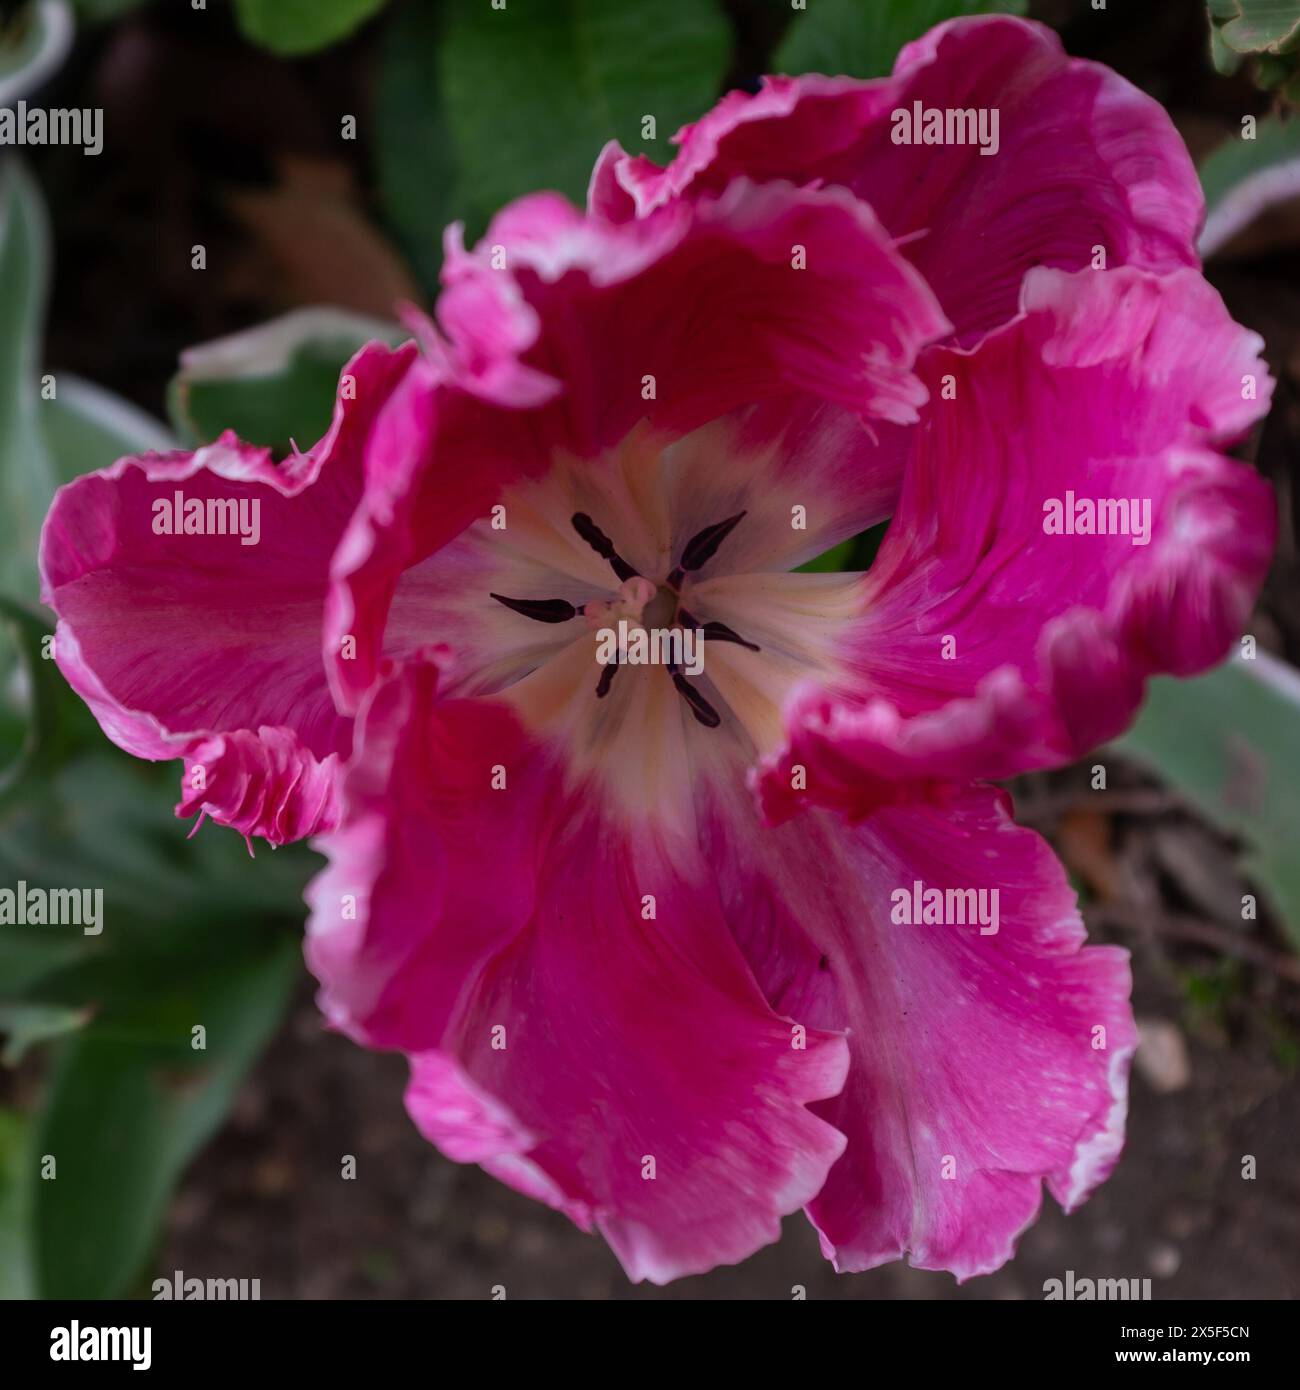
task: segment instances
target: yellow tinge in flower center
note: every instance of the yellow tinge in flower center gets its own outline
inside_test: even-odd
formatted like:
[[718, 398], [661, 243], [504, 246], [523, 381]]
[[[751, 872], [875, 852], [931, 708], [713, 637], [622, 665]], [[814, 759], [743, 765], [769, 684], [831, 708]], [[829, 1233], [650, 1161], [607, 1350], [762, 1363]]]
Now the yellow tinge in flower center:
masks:
[[516, 631], [544, 629], [545, 651], [498, 692], [540, 736], [563, 739], [575, 774], [599, 776], [614, 797], [640, 812], [680, 806], [700, 768], [724, 763], [736, 774], [781, 743], [783, 702], [800, 679], [835, 684], [837, 635], [860, 608], [861, 576], [783, 571], [728, 572], [732, 552], [751, 564], [765, 551], [787, 548], [793, 503], [765, 472], [762, 458], [716, 463], [730, 441], [716, 424], [667, 446], [638, 431], [604, 460], [558, 468], [544, 481], [521, 486], [502, 499], [507, 527], [489, 542], [504, 561], [513, 543], [546, 561], [526, 574], [516, 562], [498, 566], [484, 597]]
[[862, 575], [793, 572], [810, 547], [792, 519], [808, 511], [827, 519], [831, 502], [810, 493], [806, 478], [779, 464], [777, 450], [743, 449], [730, 422], [718, 421], [671, 442], [639, 426], [619, 447], [594, 460], [560, 459], [544, 478], [507, 489], [490, 515], [404, 578], [399, 609], [414, 626], [436, 612], [439, 636], [452, 654], [441, 689], [448, 696], [485, 696], [507, 701], [537, 735], [563, 744], [570, 776], [598, 778], [628, 811], [679, 815], [702, 768], [735, 777], [782, 742], [782, 706], [801, 679], [833, 686], [843, 666], [843, 634], [862, 604]]

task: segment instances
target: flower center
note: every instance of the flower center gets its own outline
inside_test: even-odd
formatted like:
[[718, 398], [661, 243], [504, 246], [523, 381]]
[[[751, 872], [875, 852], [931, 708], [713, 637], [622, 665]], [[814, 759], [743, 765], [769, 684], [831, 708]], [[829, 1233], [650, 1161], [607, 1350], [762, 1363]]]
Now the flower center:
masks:
[[506, 701], [536, 736], [563, 751], [566, 776], [597, 781], [631, 816], [687, 826], [696, 782], [726, 783], [744, 796], [746, 768], [781, 744], [785, 700], [802, 679], [832, 686], [852, 662], [851, 629], [864, 601], [861, 575], [791, 572], [793, 567], [843, 537], [833, 528], [846, 525], [839, 502], [774, 450], [754, 452], [724, 420], [667, 443], [642, 427], [598, 460], [557, 459], [544, 477], [515, 484], [486, 517], [404, 577], [390, 620], [395, 645], [427, 643], [431, 613], [448, 654], [445, 695]]
[[645, 608], [642, 616], [644, 625], [648, 628], [671, 628], [677, 620], [679, 603], [679, 594], [665, 584], [660, 586]]
[[[596, 696], [602, 699], [609, 693], [617, 667], [626, 664], [661, 664], [698, 723], [712, 729], [722, 724], [719, 710], [687, 679], [703, 672], [702, 648], [706, 639], [735, 643], [757, 653], [762, 649], [719, 621], [700, 622], [681, 605], [682, 591], [690, 576], [708, 563], [746, 514], [742, 511], [699, 530], [684, 546], [680, 561], [658, 587], [640, 575], [619, 555], [610, 539], [588, 514], [579, 511], [570, 518], [574, 530], [612, 569], [621, 582], [617, 598], [576, 606], [563, 599], [513, 598], [493, 592], [489, 596], [520, 615], [544, 623], [567, 622], [580, 616], [601, 635], [604, 648], [597, 658], [602, 667], [596, 686]], [[633, 647], [626, 638], [631, 628], [638, 639]]]

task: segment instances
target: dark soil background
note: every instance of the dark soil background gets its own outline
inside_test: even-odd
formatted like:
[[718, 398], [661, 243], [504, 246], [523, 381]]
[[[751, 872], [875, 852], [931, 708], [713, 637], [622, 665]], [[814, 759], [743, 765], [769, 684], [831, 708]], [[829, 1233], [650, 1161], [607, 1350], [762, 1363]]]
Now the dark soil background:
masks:
[[[1275, 923], [1242, 935], [1237, 849], [1153, 781], [1109, 758], [1111, 791], [1092, 793], [1080, 768], [1014, 786], [1020, 818], [1048, 835], [1080, 884], [1095, 939], [1117, 941], [1134, 951], [1136, 1007], [1145, 1038], [1132, 1089], [1128, 1148], [1114, 1176], [1080, 1212], [1067, 1219], [1050, 1203], [999, 1274], [965, 1284], [899, 1264], [859, 1276], [836, 1276], [820, 1257], [812, 1228], [800, 1217], [788, 1220], [783, 1240], [742, 1265], [660, 1289], [630, 1285], [603, 1243], [481, 1174], [446, 1161], [419, 1138], [400, 1104], [406, 1069], [400, 1058], [366, 1053], [322, 1029], [306, 984], [290, 1023], [249, 1079], [227, 1125], [183, 1181], [157, 1267], [202, 1276], [260, 1278], [263, 1298], [486, 1298], [501, 1284], [512, 1298], [789, 1298], [794, 1284], [825, 1298], [1039, 1298], [1048, 1277], [1151, 1277], [1155, 1297], [1300, 1297], [1300, 968]], [[168, 5], [107, 29], [80, 49], [55, 89], [104, 106], [113, 129], [131, 132], [95, 160], [55, 149], [34, 162], [51, 203], [57, 243], [48, 361], [113, 388], [158, 415], [179, 350], [304, 303], [333, 302], [387, 316], [396, 297], [422, 298], [413, 273], [381, 227], [365, 139], [344, 147], [337, 137], [339, 112], [370, 110], [373, 36], [290, 66], [256, 52], [214, 20], [203, 39]], [[1300, 218], [1277, 215], [1208, 270], [1236, 317], [1263, 334], [1279, 388], [1271, 418], [1247, 451], [1278, 489], [1283, 524], [1278, 558], [1252, 631], [1279, 654], [1300, 663], [1296, 466], [1300, 433]], [[1212, 73], [1200, 0], [1144, 0], [1095, 13], [1084, 0], [1043, 1], [1033, 12], [1060, 27], [1071, 52], [1104, 60], [1165, 103], [1197, 156], [1269, 104], [1247, 81]], [[761, 0], [732, 0], [743, 62], [759, 66], [775, 32], [772, 8]], [[190, 271], [190, 246], [208, 246], [208, 273]], [[357, 1157], [356, 1180], [339, 1177], [344, 1154]], [[1257, 1178], [1242, 1179], [1243, 1155], [1256, 1157]]]

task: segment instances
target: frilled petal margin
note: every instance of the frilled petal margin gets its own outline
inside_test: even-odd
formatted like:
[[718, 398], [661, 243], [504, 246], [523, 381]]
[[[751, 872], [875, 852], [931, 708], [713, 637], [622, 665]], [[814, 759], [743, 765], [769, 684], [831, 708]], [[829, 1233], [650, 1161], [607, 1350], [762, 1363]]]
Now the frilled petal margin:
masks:
[[[943, 23], [901, 51], [892, 77], [866, 82], [834, 77], [768, 78], [758, 94], [730, 93], [708, 114], [676, 136], [681, 151], [665, 170], [610, 145], [593, 173], [589, 201], [592, 211], [615, 221], [644, 216], [671, 201], [710, 193], [737, 176], [846, 186], [868, 203], [930, 283], [964, 343], [1013, 316], [1024, 272], [1039, 265], [1075, 270], [1094, 265], [1100, 247], [1110, 267], [1125, 264], [1161, 271], [1198, 265], [1194, 244], [1204, 214], [1201, 187], [1183, 143], [1160, 104], [1102, 65], [1067, 57], [1059, 38], [1044, 25], [1005, 16], [984, 16]], [[895, 143], [895, 133], [909, 133], [917, 110], [974, 113], [997, 119], [997, 150], [985, 155], [979, 143]]]
[[184, 761], [183, 794], [175, 812], [184, 818], [203, 813], [246, 836], [261, 836], [275, 847], [331, 830], [337, 819], [339, 755], [334, 752], [319, 760], [302, 745], [291, 729], [262, 726], [255, 730], [241, 730], [198, 741], [189, 750]]
[[[411, 381], [388, 414], [393, 427], [373, 432], [365, 495], [338, 550], [326, 618], [332, 682], [341, 707], [354, 710], [378, 671], [381, 653], [403, 659], [413, 650], [384, 640], [401, 575], [426, 561], [475, 515], [484, 515], [507, 481], [541, 476], [563, 459], [592, 460], [617, 447], [642, 423], [665, 444], [743, 408], [765, 441], [783, 434], [796, 439], [823, 402], [835, 429], [847, 433], [851, 411], [871, 422], [913, 422], [926, 396], [911, 368], [922, 346], [946, 334], [948, 325], [924, 282], [899, 254], [868, 208], [843, 189], [817, 190], [737, 179], [716, 194], [664, 207], [635, 223], [617, 226], [586, 218], [557, 195], [539, 193], [503, 210], [473, 252], [463, 250], [457, 227], [450, 233], [437, 326], [416, 320], [432, 369], [429, 379]], [[896, 460], [875, 468], [868, 447], [850, 442], [839, 476], [861, 463], [859, 512], [876, 511], [897, 477]], [[390, 630], [398, 638], [428, 641], [400, 614]], [[342, 656], [348, 635], [356, 642], [353, 660]]]
[[[182, 814], [202, 808], [215, 819], [276, 843], [323, 828], [315, 810], [329, 801], [318, 781], [350, 747], [351, 719], [339, 714], [331, 697], [321, 650], [321, 629], [332, 554], [362, 494], [369, 438], [390, 397], [409, 374], [426, 370], [413, 344], [394, 352], [376, 343], [361, 350], [347, 366], [331, 429], [315, 448], [276, 466], [268, 451], [241, 444], [231, 433], [196, 451], [129, 457], [60, 489], [41, 535], [43, 598], [58, 615], [55, 652], [61, 669], [112, 739], [137, 757], [179, 759], [202, 744], [206, 797], [187, 777]], [[259, 748], [263, 730], [271, 730], [271, 743]]]
[[1037, 271], [1026, 278], [1022, 316], [971, 351], [932, 349], [919, 368], [932, 391], [895, 518], [863, 587], [861, 618], [846, 646], [847, 692], [803, 688], [787, 710], [789, 746], [765, 765], [761, 786], [768, 815], [779, 820], [806, 798], [857, 813], [915, 793], [908, 782], [999, 778], [1073, 758], [1122, 731], [1136, 713], [1148, 675], [1191, 675], [1221, 660], [1247, 617], [1269, 562], [1276, 525], [1271, 490], [1253, 470], [1214, 451], [1212, 445], [1234, 439], [1265, 412], [1272, 388], [1257, 336], [1232, 323], [1216, 293], [1192, 271], [1162, 277], [1127, 269], [1104, 273]]
[[953, 788], [938, 800], [883, 807], [856, 827], [826, 810], [811, 809], [775, 830], [759, 830], [737, 798], [717, 800], [702, 819], [704, 852], [713, 866], [729, 922], [773, 1008], [826, 1029], [846, 1029], [852, 1054], [848, 1081], [840, 1095], [813, 1108], [848, 1137], [848, 1147], [807, 1209], [837, 1270], [861, 1271], [908, 1254], [916, 1267], [951, 1271], [960, 1279], [994, 1270], [1011, 1257], [1017, 1237], [1039, 1212], [1042, 1182], [1068, 1211], [1108, 1175], [1122, 1148], [1129, 1065], [1135, 1044], [1127, 953], [1111, 947], [1083, 948], [1084, 932], [1064, 871], [1041, 836], [1012, 823], [1009, 797], [991, 787]]
[[554, 754], [531, 738], [506, 707], [489, 700], [435, 700], [436, 671], [417, 660], [380, 684], [361, 715], [356, 756], [344, 780], [342, 827], [318, 841], [330, 865], [310, 886], [309, 964], [322, 982], [321, 1005], [332, 1022], [368, 1045], [403, 1050], [413, 1061], [407, 1108], [422, 1132], [453, 1158], [481, 1163], [498, 1177], [604, 1233], [632, 1278], [660, 1282], [741, 1259], [778, 1236], [780, 1218], [812, 1199], [844, 1145], [841, 1134], [806, 1108], [842, 1088], [845, 1064], [844, 1038], [781, 1017], [767, 1006], [726, 927], [705, 865], [689, 840], [667, 842], [649, 828], [635, 832], [600, 814], [590, 788], [566, 788]]

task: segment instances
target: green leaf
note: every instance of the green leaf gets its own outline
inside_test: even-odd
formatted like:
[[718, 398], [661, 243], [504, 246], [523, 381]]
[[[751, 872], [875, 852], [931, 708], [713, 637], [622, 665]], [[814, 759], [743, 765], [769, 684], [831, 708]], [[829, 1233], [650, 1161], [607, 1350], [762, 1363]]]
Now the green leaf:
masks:
[[1289, 53], [1300, 47], [1300, 0], [1230, 0], [1230, 4], [1218, 3], [1211, 12], [1222, 21], [1220, 33], [1225, 44], [1238, 53]]
[[56, 482], [62, 484], [82, 474], [104, 468], [123, 456], [177, 448], [175, 437], [160, 423], [124, 399], [72, 374], [58, 373], [55, 399], [41, 402], [41, 420]]
[[[170, 813], [177, 794], [177, 765], [140, 763], [104, 746], [100, 737], [93, 751], [71, 756], [46, 776], [28, 767], [18, 794], [0, 802], [0, 884], [17, 888], [73, 888], [103, 894], [90, 924], [5, 924], [0, 936], [0, 1030], [10, 1034], [10, 1051], [82, 1026], [82, 1032], [61, 1044], [35, 1146], [24, 1160], [25, 1190], [34, 1221], [40, 1290], [47, 1296], [121, 1297], [152, 1245], [171, 1190], [185, 1164], [221, 1120], [243, 1072], [276, 1026], [298, 973], [302, 884], [314, 861], [298, 845], [251, 863], [241, 838], [214, 826], [187, 841], [186, 827]], [[56, 1157], [57, 1178], [40, 1180], [37, 1165], [44, 1153]], [[207, 1050], [194, 1052], [189, 1031], [198, 1023], [207, 1030]]]
[[27, 4], [6, 20], [5, 10], [0, 6], [0, 107], [8, 106], [37, 89], [60, 67], [71, 47], [74, 30], [72, 11], [66, 0], [51, 4]]
[[890, 523], [888, 519], [854, 537], [851, 569], [865, 571], [873, 564], [887, 533]]
[[172, 814], [180, 787], [177, 763], [145, 764], [102, 745], [69, 759], [51, 778], [26, 778], [21, 795], [0, 805], [0, 885], [102, 890], [101, 932], [89, 935], [75, 926], [10, 924], [0, 930], [0, 999], [97, 1008], [171, 989], [174, 979], [220, 969], [223, 961], [255, 949], [272, 923], [281, 934], [295, 934], [302, 915], [302, 887], [318, 861], [303, 845], [262, 851], [253, 865], [241, 836], [211, 824], [188, 840], [189, 827]]
[[0, 1002], [0, 1031], [8, 1040], [0, 1056], [0, 1065], [16, 1066], [31, 1046], [62, 1036], [83, 1026], [90, 1021], [91, 1010], [39, 1004]]
[[[44, 1298], [111, 1298], [125, 1295], [153, 1249], [171, 1192], [188, 1162], [218, 1127], [246, 1071], [279, 1024], [301, 969], [297, 943], [280, 939], [258, 956], [211, 963], [180, 976], [170, 992], [138, 1001], [128, 1008], [108, 1009], [61, 1047], [35, 1137], [35, 1153], [54, 1157], [56, 1177], [43, 1180], [31, 1166], [33, 1229], [38, 1292]], [[206, 1050], [194, 1050], [192, 1028], [204, 1028]]]
[[1211, 23], [1210, 30], [1211, 60], [1216, 71], [1225, 76], [1232, 76], [1239, 70], [1244, 57], [1230, 48], [1223, 39], [1221, 26]]
[[[48, 274], [48, 227], [40, 192], [19, 163], [9, 161], [0, 172], [0, 592], [33, 601], [38, 593], [36, 551], [41, 526], [56, 487], [82, 473], [103, 467], [124, 454], [174, 446], [163, 427], [124, 400], [69, 373], [55, 377], [53, 399], [44, 399], [39, 386], [41, 344]], [[0, 657], [0, 682], [8, 679], [14, 668]]]
[[385, 0], [235, 0], [236, 20], [245, 37], [282, 56], [295, 56], [320, 50], [344, 39], [383, 7]]
[[[15, 1122], [0, 1114], [0, 1291], [15, 1297], [34, 1291], [16, 1210], [29, 1207], [36, 1234], [37, 1290], [99, 1296], [124, 1293], [152, 1244], [172, 1186], [185, 1163], [221, 1119], [242, 1073], [279, 1020], [298, 968], [301, 891], [312, 860], [301, 846], [266, 857], [253, 867], [240, 837], [212, 827], [191, 841], [171, 812], [179, 790], [177, 764], [141, 764], [110, 748], [42, 648], [49, 624], [37, 609], [0, 591], [0, 744], [9, 759], [0, 773], [0, 885], [43, 889], [72, 888], [103, 894], [99, 933], [71, 925], [13, 925], [0, 928], [0, 1029], [9, 1035], [8, 1058], [29, 1045], [62, 1036], [49, 1098], [34, 1145], [17, 1146]], [[58, 377], [54, 399], [41, 399], [36, 380], [46, 275], [44, 218], [36, 191], [12, 161], [0, 171], [0, 581], [23, 599], [35, 594], [34, 543], [55, 485], [125, 454], [170, 445], [168, 432], [131, 405], [69, 374]], [[59, 1162], [56, 1180], [39, 1179], [38, 1156], [49, 1153]], [[189, 1049], [190, 1027], [208, 1028], [207, 1052]], [[327, 391], [332, 405], [336, 362]]]
[[29, 1299], [35, 1296], [35, 1289], [30, 1236], [30, 1184], [28, 1180], [31, 1162], [30, 1126], [25, 1116], [0, 1107], [0, 1301]]
[[1300, 120], [1263, 119], [1258, 123], [1255, 140], [1233, 138], [1216, 148], [1200, 167], [1200, 175], [1209, 212], [1198, 248], [1203, 257], [1211, 256], [1270, 207], [1300, 195]]
[[[56, 483], [41, 424], [37, 379], [47, 277], [47, 225], [38, 191], [20, 164], [9, 160], [0, 171], [0, 597], [6, 601], [0, 612], [0, 797], [48, 731], [49, 718], [39, 710], [37, 696], [46, 689], [38, 645], [45, 629], [34, 611], [8, 602], [9, 594], [33, 603], [38, 593], [36, 554], [38, 533]], [[45, 720], [41, 730], [33, 722], [39, 718]]]
[[[555, 188], [576, 201], [583, 200], [594, 162], [605, 142], [616, 136], [629, 151], [668, 159], [668, 137], [712, 106], [724, 77], [730, 53], [730, 28], [714, 0], [512, 0], [505, 10], [496, 10], [478, 0], [448, 0], [443, 6], [443, 33], [429, 90], [442, 93], [460, 173], [457, 211], [493, 210], [526, 191]], [[642, 139], [643, 118], [654, 117], [654, 138]]]
[[47, 277], [47, 229], [43, 209], [34, 186], [20, 165], [10, 159], [0, 171], [0, 591], [31, 599], [38, 591], [35, 562], [38, 532], [54, 489], [54, 473], [43, 438], [38, 411], [37, 376]]
[[7, 629], [13, 640], [13, 649], [0, 649], [0, 672], [4, 672], [9, 687], [0, 693], [0, 803], [0, 809], [17, 793], [23, 780], [35, 772], [56, 765], [74, 748], [98, 739], [96, 724], [83, 702], [72, 693], [52, 657], [51, 629], [44, 616], [0, 594], [0, 627]]
[[808, 0], [808, 8], [792, 22], [771, 63], [773, 71], [794, 75], [811, 72], [867, 78], [890, 74], [900, 49], [938, 23], [959, 16], [989, 13], [1025, 14], [1028, 0]]
[[1208, 675], [1189, 681], [1161, 678], [1151, 681], [1148, 697], [1135, 727], [1115, 744], [1118, 750], [1148, 764], [1168, 782], [1194, 800], [1213, 821], [1240, 836], [1247, 846], [1246, 869], [1267, 893], [1300, 948], [1300, 754], [1300, 674], [1262, 652], [1252, 660], [1236, 659]]
[[[268, 914], [302, 915], [301, 892], [306, 876], [319, 861], [302, 845], [260, 850], [255, 868], [241, 835], [210, 823], [190, 838], [192, 827], [172, 814], [181, 789], [178, 762], [148, 764], [102, 746], [70, 759], [55, 775], [28, 788], [22, 803], [0, 814], [0, 884], [20, 876], [45, 887], [105, 885], [105, 940], [130, 951], [193, 956], [209, 951], [216, 959], [262, 929], [261, 922]], [[223, 929], [212, 942], [202, 940], [208, 927], [217, 923]]]
[[407, 3], [394, 15], [383, 36], [377, 78], [375, 113], [375, 158], [379, 197], [386, 221], [427, 289], [437, 288], [444, 226], [457, 218], [481, 228], [491, 208], [470, 207], [463, 190], [457, 187], [457, 165], [437, 71], [437, 52], [441, 28], [439, 7]]
[[[48, 653], [52, 625], [42, 611], [0, 594], [0, 802], [31, 769], [58, 760], [74, 747], [100, 742], [100, 734], [84, 703], [71, 692]], [[57, 398], [39, 403], [39, 418], [45, 450], [56, 483], [65, 483], [81, 473], [105, 467], [122, 455], [175, 446], [166, 431], [129, 404], [73, 376], [59, 378]]]
[[886, 520], [833, 547], [819, 556], [798, 567], [800, 572], [863, 572], [870, 568], [875, 559], [889, 526]]
[[394, 344], [409, 336], [397, 325], [346, 311], [322, 307], [296, 310], [259, 327], [186, 350], [169, 392], [169, 409], [178, 432], [190, 445], [210, 442], [226, 429], [233, 429], [243, 441], [273, 448], [279, 456], [289, 453], [293, 443], [306, 450], [326, 432], [331, 421], [341, 369], [361, 346], [374, 339]]
[[150, 0], [74, 0], [76, 11], [81, 18], [93, 23], [105, 23], [122, 17], [134, 10], [142, 7]]
[[851, 539], [837, 545], [798, 567], [798, 572], [815, 573], [835, 573], [846, 572], [851, 569], [855, 541]]
[[8, 790], [20, 780], [27, 766], [35, 756], [40, 737], [33, 679], [40, 656], [39, 643], [34, 627], [39, 621], [36, 614], [21, 605], [16, 604], [0, 595], [0, 804]]
[[38, 190], [16, 163], [0, 172], [0, 800], [35, 761], [66, 752], [71, 742], [82, 741], [94, 723], [41, 649], [50, 627], [32, 606], [37, 594], [36, 548], [41, 526], [56, 486], [82, 473], [104, 467], [123, 454], [173, 447], [173, 440], [159, 424], [127, 402], [71, 374], [61, 374], [54, 382], [54, 397], [45, 399], [37, 384], [47, 265], [45, 214]]

